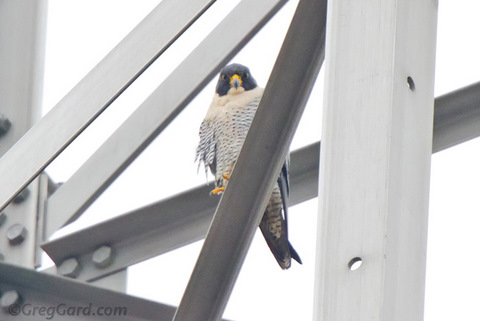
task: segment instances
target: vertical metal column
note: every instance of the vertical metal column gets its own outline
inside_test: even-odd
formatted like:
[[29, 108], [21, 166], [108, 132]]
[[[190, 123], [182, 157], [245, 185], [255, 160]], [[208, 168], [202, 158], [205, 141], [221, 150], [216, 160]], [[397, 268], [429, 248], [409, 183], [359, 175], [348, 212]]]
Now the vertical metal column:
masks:
[[[26, 1], [0, 1], [0, 156], [16, 143], [19, 138], [38, 120], [41, 114], [41, 96], [43, 76], [44, 54], [46, 27], [46, 0], [30, 0]], [[7, 262], [32, 268], [35, 264], [36, 233], [39, 186], [38, 179], [22, 191], [6, 209], [0, 212], [0, 257]], [[24, 168], [18, 167], [8, 168], [13, 172], [21, 172]], [[9, 181], [2, 180], [2, 184], [9, 184]], [[30, 155], [18, 155], [19, 159]]]
[[418, 321], [423, 319], [430, 161], [432, 146], [433, 97], [437, 2], [432, 0], [375, 0], [353, 1], [338, 0], [330, 1], [328, 10], [325, 101], [322, 136], [319, 228], [316, 267], [314, 320], [357, 320], [401, 320]]

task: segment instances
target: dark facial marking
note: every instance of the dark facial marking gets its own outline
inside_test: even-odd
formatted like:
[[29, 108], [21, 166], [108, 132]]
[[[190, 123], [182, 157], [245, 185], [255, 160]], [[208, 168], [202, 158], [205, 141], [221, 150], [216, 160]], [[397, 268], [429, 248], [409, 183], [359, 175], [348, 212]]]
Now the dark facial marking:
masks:
[[230, 79], [233, 75], [237, 74], [241, 78], [242, 82], [241, 86], [245, 89], [245, 91], [251, 90], [257, 87], [257, 84], [255, 80], [251, 75], [249, 69], [245, 66], [238, 64], [232, 64], [225, 67], [221, 70], [220, 76], [216, 88], [216, 92], [220, 95], [218, 96], [223, 96], [227, 94], [231, 87], [230, 83]]

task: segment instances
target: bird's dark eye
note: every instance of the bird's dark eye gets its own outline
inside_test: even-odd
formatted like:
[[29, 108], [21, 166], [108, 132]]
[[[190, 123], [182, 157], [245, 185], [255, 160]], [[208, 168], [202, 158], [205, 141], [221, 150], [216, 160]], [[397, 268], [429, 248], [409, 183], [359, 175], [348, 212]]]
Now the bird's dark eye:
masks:
[[221, 77], [221, 79], [225, 81], [226, 79], [227, 81], [227, 77], [226, 74], [222, 74]]

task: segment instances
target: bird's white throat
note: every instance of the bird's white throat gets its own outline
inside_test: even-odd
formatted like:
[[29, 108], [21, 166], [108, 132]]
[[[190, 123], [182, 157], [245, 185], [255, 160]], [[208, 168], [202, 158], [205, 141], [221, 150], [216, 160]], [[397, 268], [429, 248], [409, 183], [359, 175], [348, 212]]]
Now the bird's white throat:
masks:
[[240, 93], [236, 94], [229, 94], [222, 96], [215, 94], [212, 100], [212, 102], [207, 112], [205, 119], [211, 119], [215, 118], [223, 113], [228, 110], [248, 105], [252, 101], [257, 98], [262, 96], [264, 89], [257, 86], [256, 88], [248, 91], [244, 91]]

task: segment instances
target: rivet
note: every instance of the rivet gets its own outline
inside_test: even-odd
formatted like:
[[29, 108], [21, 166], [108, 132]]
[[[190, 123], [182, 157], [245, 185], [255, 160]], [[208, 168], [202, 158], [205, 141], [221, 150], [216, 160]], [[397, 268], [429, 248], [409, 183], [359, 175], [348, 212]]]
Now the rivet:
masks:
[[19, 294], [16, 290], [11, 290], [4, 293], [3, 294], [0, 300], [0, 307], [8, 312], [10, 311], [9, 308], [13, 305], [19, 305], [21, 298]]
[[103, 245], [98, 248], [97, 248], [93, 254], [93, 255], [92, 259], [95, 265], [95, 266], [99, 267], [104, 268], [112, 264], [114, 255], [113, 251], [111, 247], [107, 245]]
[[11, 124], [10, 120], [1, 114], [0, 115], [0, 136], [1, 136], [7, 133], [9, 130], [11, 126]]
[[27, 231], [25, 227], [21, 224], [17, 223], [9, 227], [7, 231], [7, 237], [11, 245], [17, 245], [21, 243], [25, 240], [27, 233]]
[[26, 187], [15, 196], [13, 200], [13, 203], [18, 204], [23, 202], [27, 199], [30, 194], [30, 191], [28, 187]]
[[62, 275], [67, 277], [76, 278], [79, 274], [81, 270], [81, 266], [76, 258], [69, 258], [62, 262], [57, 268], [58, 273]]
[[5, 222], [7, 218], [7, 216], [5, 212], [0, 212], [0, 226], [2, 226]]

